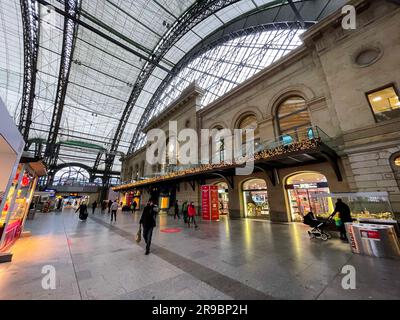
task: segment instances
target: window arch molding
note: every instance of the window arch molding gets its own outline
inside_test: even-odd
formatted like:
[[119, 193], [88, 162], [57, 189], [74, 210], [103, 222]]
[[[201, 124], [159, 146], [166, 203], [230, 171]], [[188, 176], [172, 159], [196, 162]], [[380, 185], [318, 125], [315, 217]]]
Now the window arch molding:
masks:
[[274, 117], [276, 116], [278, 109], [283, 102], [292, 96], [298, 96], [303, 98], [307, 103], [317, 97], [315, 93], [312, 89], [305, 85], [299, 85], [295, 86], [288, 87], [282, 90], [277, 93], [271, 98], [269, 103], [267, 107], [267, 115]]
[[392, 168], [393, 173], [399, 189], [400, 189], [400, 165], [396, 163], [400, 162], [400, 151], [391, 155], [389, 159], [391, 168]]
[[263, 120], [263, 116], [262, 113], [258, 107], [252, 106], [253, 107], [243, 108], [235, 114], [235, 115], [232, 119], [230, 130], [238, 129], [240, 124], [243, 120], [245, 118], [249, 116], [255, 116], [258, 124]]

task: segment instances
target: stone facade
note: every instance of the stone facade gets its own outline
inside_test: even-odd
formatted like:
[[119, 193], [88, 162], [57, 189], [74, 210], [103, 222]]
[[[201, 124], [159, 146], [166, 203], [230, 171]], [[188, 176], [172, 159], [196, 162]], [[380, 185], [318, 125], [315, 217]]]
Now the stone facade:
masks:
[[[295, 172], [308, 171], [320, 172], [326, 176], [332, 192], [389, 191], [391, 203], [395, 212], [400, 213], [400, 173], [393, 164], [393, 155], [400, 153], [400, 118], [377, 122], [365, 94], [389, 84], [400, 87], [400, 67], [399, 63], [400, 47], [400, 7], [387, 1], [382, 0], [368, 1], [353, 1], [357, 8], [357, 30], [343, 30], [341, 26], [341, 12], [337, 12], [308, 30], [302, 37], [305, 44], [206, 107], [200, 110], [198, 97], [202, 93], [195, 87], [190, 88], [161, 115], [151, 122], [147, 129], [155, 127], [167, 129], [168, 121], [173, 119], [178, 121], [178, 129], [186, 127], [212, 129], [216, 127], [235, 129], [244, 115], [253, 114], [257, 119], [261, 141], [274, 139], [279, 135], [277, 109], [286, 98], [296, 95], [305, 99], [310, 116], [312, 125], [318, 127], [332, 139], [333, 147], [341, 157], [340, 164], [343, 180], [339, 182], [331, 166], [325, 163], [294, 167], [278, 170], [278, 184], [273, 186], [268, 178], [256, 173], [253, 177], [262, 177], [267, 181], [271, 210], [271, 219], [278, 221], [289, 221], [289, 217], [284, 186], [286, 177]], [[133, 179], [136, 166], [145, 174], [151, 174], [152, 169], [145, 161], [145, 150], [140, 150], [123, 161], [122, 181]], [[250, 177], [235, 176], [234, 187], [229, 189], [230, 211], [232, 217], [243, 217], [243, 205], [240, 193], [242, 182]], [[358, 54], [367, 48], [378, 48], [381, 53], [374, 63], [361, 67], [354, 61]], [[176, 198], [194, 200], [198, 206], [200, 196], [197, 185], [194, 191], [189, 187], [185, 188], [181, 185]]]

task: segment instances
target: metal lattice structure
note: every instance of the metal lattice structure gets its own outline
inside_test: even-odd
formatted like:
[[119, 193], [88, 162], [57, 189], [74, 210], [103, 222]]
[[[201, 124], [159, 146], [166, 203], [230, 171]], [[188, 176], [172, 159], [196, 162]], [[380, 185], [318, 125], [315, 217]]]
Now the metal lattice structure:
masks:
[[71, 69], [72, 58], [75, 46], [78, 25], [75, 20], [79, 18], [79, 7], [78, 0], [65, 0], [65, 11], [70, 17], [64, 18], [63, 42], [59, 75], [57, 89], [52, 118], [50, 125], [45, 156], [45, 161], [50, 167], [50, 168], [56, 165], [60, 148], [57, 142], [57, 138], [64, 106], [70, 71]]
[[[344, 4], [344, 0], [197, 0], [0, 0], [0, 94], [11, 114], [27, 141], [27, 148], [38, 156], [45, 157], [50, 168], [76, 163], [92, 169], [90, 173], [96, 177], [103, 176], [105, 184], [112, 176], [114, 183], [121, 166], [119, 159], [142, 144], [141, 133], [147, 121], [166, 107], [157, 102], [164, 91], [173, 98], [187, 82], [178, 76], [183, 67], [209, 50], [238, 36], [254, 34], [257, 27], [281, 23], [287, 28], [300, 28], [298, 23], [315, 23]], [[239, 76], [246, 67], [236, 66], [232, 73]], [[223, 88], [224, 84], [216, 83], [215, 87]], [[167, 87], [175, 79], [172, 87]]]
[[[231, 33], [209, 44], [196, 52], [193, 56], [189, 56], [181, 61], [166, 78], [155, 93], [149, 105], [151, 112], [149, 118], [143, 118], [143, 126], [147, 124], [150, 119], [161, 112], [180, 95], [185, 88], [195, 81], [204, 92], [201, 103], [202, 107], [206, 106], [255, 74], [301, 45], [299, 35], [305, 30], [299, 22], [275, 23], [257, 26]], [[145, 138], [143, 134], [137, 144], [133, 138], [129, 151], [130, 154], [145, 144]], [[303, 23], [305, 29], [314, 23]]]
[[38, 57], [39, 35], [39, 14], [35, 2], [31, 0], [21, 0], [21, 6], [24, 42], [24, 80], [19, 123], [19, 129], [26, 142], [29, 136], [29, 130], [31, 123], [33, 105], [35, 96], [36, 76], [37, 61]]

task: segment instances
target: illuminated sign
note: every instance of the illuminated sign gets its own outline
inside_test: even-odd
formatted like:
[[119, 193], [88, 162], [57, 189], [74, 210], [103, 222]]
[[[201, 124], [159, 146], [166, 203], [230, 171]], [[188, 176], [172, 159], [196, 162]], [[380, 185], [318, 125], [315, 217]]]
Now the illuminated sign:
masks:
[[305, 183], [301, 184], [295, 184], [293, 185], [295, 189], [313, 189], [318, 188], [318, 187], [317, 183]]

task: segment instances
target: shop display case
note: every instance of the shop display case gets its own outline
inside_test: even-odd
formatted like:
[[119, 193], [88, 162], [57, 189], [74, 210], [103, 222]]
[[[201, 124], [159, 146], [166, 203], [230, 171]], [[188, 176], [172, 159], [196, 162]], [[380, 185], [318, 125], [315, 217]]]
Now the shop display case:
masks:
[[1, 227], [0, 231], [1, 235], [5, 234], [3, 237], [2, 250], [8, 247], [21, 235], [23, 224], [27, 215], [35, 186], [36, 185], [34, 176], [28, 171], [24, 165], [20, 164], [18, 170], [7, 195], [3, 199], [5, 204], [1, 213], [0, 222]]
[[334, 193], [330, 194], [330, 195], [334, 204], [338, 198], [342, 199], [350, 208], [353, 219], [362, 220], [394, 220], [393, 211], [389, 200], [389, 196], [387, 192], [360, 192], [356, 193]]

